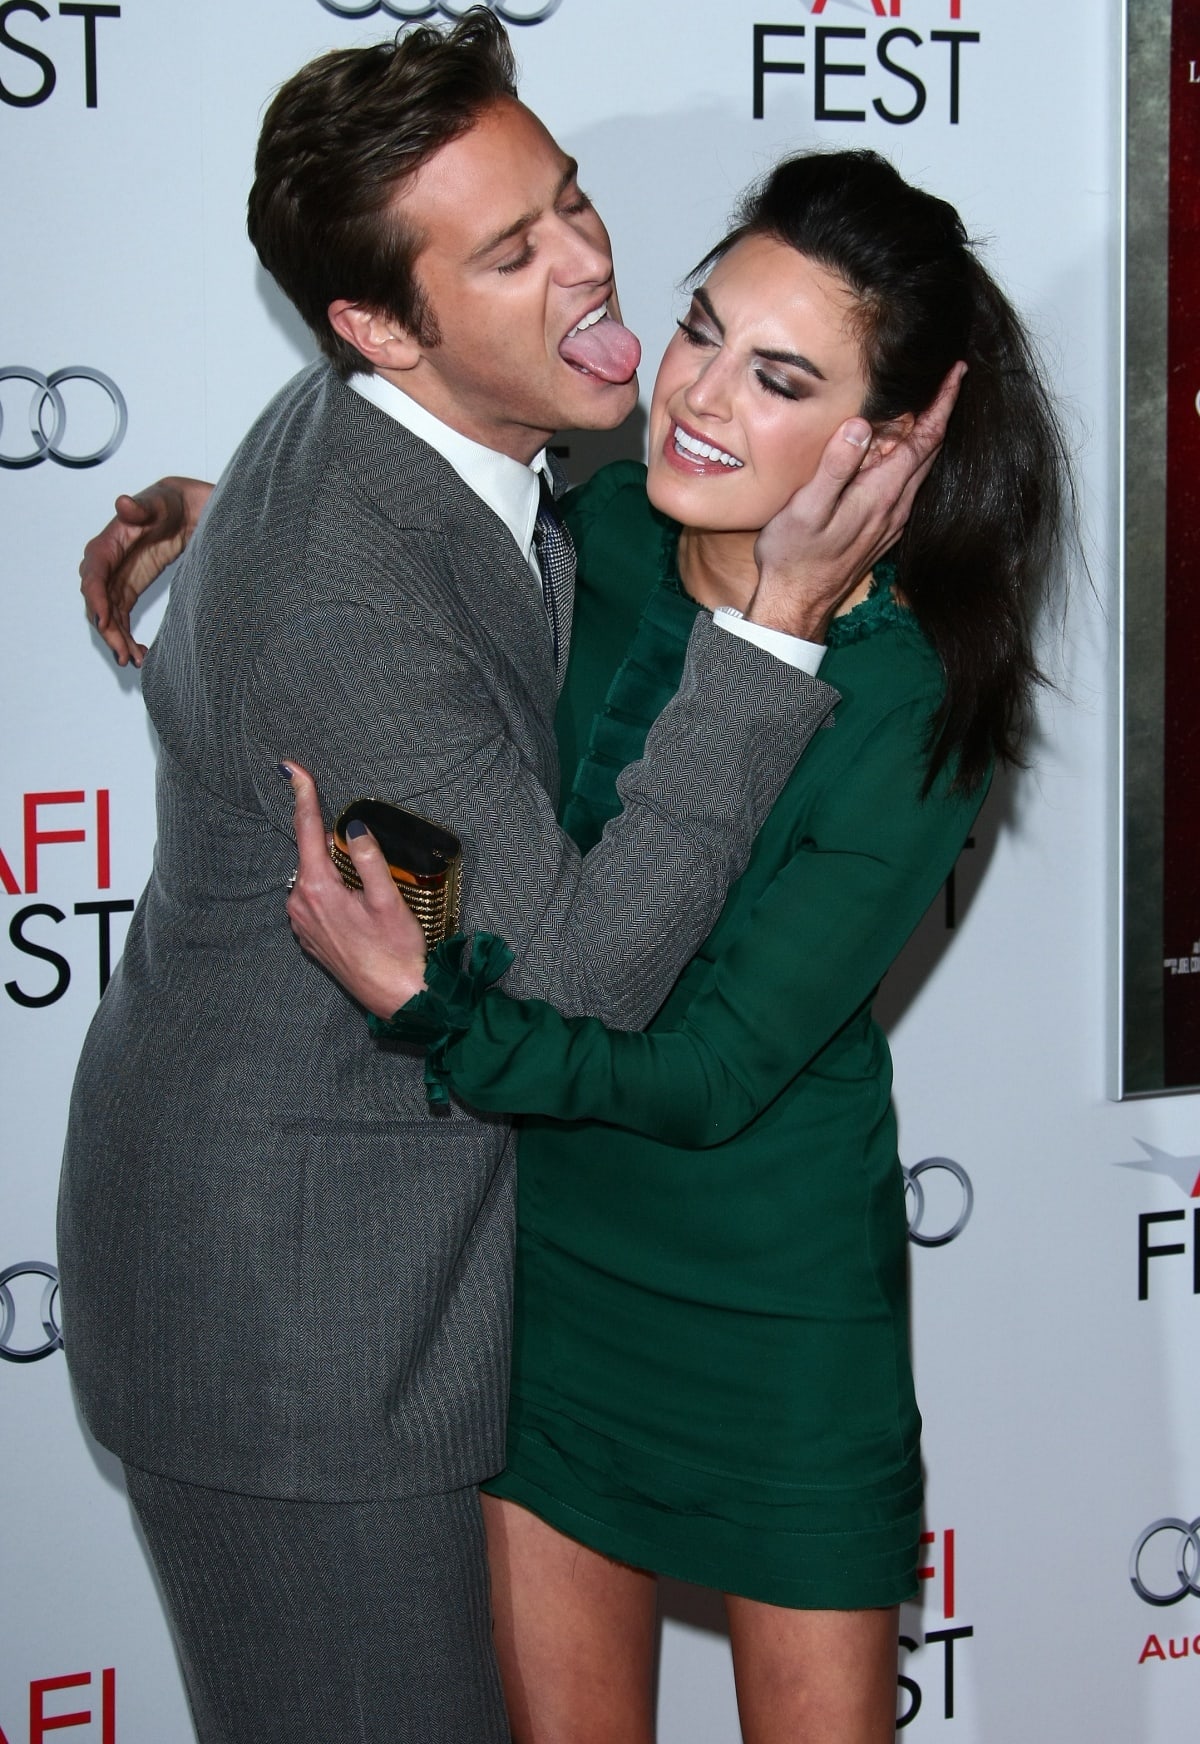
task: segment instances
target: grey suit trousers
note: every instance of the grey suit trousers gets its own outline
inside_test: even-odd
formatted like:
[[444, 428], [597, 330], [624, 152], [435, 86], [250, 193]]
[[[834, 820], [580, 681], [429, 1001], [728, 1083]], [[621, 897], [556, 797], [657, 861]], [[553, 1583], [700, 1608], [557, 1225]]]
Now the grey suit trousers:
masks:
[[126, 1466], [128, 1492], [158, 1573], [178, 1645], [199, 1744], [504, 1744], [509, 1736], [491, 1643], [489, 1598], [478, 1493], [473, 1487], [446, 1494], [355, 1503], [320, 1503], [245, 1496], [194, 1486]]

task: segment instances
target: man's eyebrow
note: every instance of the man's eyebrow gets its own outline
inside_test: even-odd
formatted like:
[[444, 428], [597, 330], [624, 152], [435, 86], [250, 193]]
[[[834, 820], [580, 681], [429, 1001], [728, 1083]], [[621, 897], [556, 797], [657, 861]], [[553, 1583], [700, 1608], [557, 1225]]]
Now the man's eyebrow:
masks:
[[[821, 369], [813, 361], [802, 354], [783, 350], [755, 348], [755, 354], [765, 360], [789, 364], [823, 382], [827, 379]], [[694, 288], [693, 298], [700, 306], [716, 328], [721, 337], [725, 337], [725, 329], [704, 286]]]
[[[472, 252], [468, 258], [470, 262], [478, 261], [515, 238], [532, 225], [541, 215], [540, 209], [523, 214], [501, 231], [490, 237]], [[556, 204], [563, 194], [578, 177], [578, 161], [571, 157], [567, 162], [553, 195], [552, 204]]]

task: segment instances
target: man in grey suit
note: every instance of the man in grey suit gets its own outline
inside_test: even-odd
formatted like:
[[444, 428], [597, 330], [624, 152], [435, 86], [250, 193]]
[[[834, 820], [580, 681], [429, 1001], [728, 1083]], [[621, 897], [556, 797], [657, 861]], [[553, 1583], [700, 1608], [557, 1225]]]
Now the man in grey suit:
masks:
[[[617, 324], [608, 237], [565, 156], [516, 97], [508, 46], [491, 13], [474, 14], [450, 33], [327, 56], [282, 87], [262, 128], [249, 224], [261, 258], [313, 327], [327, 360], [300, 374], [261, 415], [218, 485], [174, 584], [168, 616], [145, 665], [144, 696], [160, 740], [155, 868], [86, 1043], [73, 1097], [61, 1195], [60, 1246], [68, 1361], [88, 1427], [118, 1455], [167, 1600], [200, 1739], [488, 1744], [507, 1736], [490, 1642], [486, 1575], [475, 1485], [502, 1464], [512, 1232], [512, 1148], [507, 1127], [455, 1107], [440, 1121], [426, 1111], [419, 1063], [376, 1049], [358, 1010], [295, 944], [281, 912], [294, 850], [281, 754], [300, 756], [334, 808], [362, 793], [382, 794], [453, 827], [465, 842], [465, 925], [502, 933], [518, 954], [506, 986], [627, 1028], [644, 1024], [711, 925], [771, 802], [836, 696], [806, 671], [701, 617], [681, 688], [622, 784], [624, 815], [585, 860], [556, 827], [553, 712], [571, 618], [570, 574], [539, 567], [532, 542], [546, 441], [559, 426], [612, 427], [634, 404], [635, 343]], [[783, 634], [816, 634], [861, 564], [842, 553], [807, 590], [764, 587], [761, 621]]]

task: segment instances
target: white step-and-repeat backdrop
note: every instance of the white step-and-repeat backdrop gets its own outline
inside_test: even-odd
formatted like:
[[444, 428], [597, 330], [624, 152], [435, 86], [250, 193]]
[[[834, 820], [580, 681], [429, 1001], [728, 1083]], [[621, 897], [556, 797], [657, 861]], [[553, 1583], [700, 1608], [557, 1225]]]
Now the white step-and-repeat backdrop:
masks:
[[[882, 996], [895, 1041], [903, 1155], [912, 1175], [914, 1351], [927, 1428], [928, 1532], [921, 1603], [906, 1612], [897, 1710], [903, 1737], [969, 1743], [1172, 1744], [1194, 1734], [1200, 1694], [1200, 1220], [1197, 1098], [1115, 1104], [1106, 1099], [1113, 926], [1121, 20], [1115, 0], [494, 0], [512, 27], [528, 98], [574, 155], [615, 236], [625, 310], [653, 360], [679, 307], [675, 284], [715, 237], [737, 190], [780, 152], [808, 145], [871, 144], [956, 205], [1044, 342], [1079, 448], [1092, 581], [1076, 576], [1033, 769], [994, 791], [970, 849]], [[262, 403], [310, 352], [303, 330], [255, 264], [242, 221], [263, 102], [280, 80], [321, 49], [376, 39], [410, 18], [455, 15], [459, 4], [358, 0], [0, 0], [0, 109], [5, 171], [0, 451], [4, 758], [0, 770], [0, 971], [4, 1109], [0, 1216], [0, 1744], [39, 1744], [52, 1731], [95, 1744], [172, 1744], [190, 1734], [157, 1594], [111, 1459], [86, 1439], [73, 1410], [57, 1334], [53, 1206], [66, 1100], [77, 1050], [151, 860], [153, 752], [134, 675], [120, 672], [83, 621], [74, 576], [83, 539], [107, 518], [113, 495], [171, 469], [213, 477]], [[660, 1678], [663, 1744], [717, 1744], [738, 1737], [726, 1643], [703, 1595], [669, 1592]], [[576, 439], [569, 462], [578, 471], [606, 452]]]

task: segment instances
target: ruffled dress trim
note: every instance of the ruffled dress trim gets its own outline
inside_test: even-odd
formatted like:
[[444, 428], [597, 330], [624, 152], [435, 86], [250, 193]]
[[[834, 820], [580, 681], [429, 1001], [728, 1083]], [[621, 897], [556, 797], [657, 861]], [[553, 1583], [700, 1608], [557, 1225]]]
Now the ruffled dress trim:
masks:
[[478, 932], [471, 937], [468, 950], [466, 936], [460, 933], [438, 944], [426, 960], [426, 987], [386, 1021], [371, 1014], [367, 1023], [375, 1038], [403, 1042], [427, 1049], [424, 1076], [427, 1100], [430, 1108], [449, 1103], [449, 1074], [444, 1055], [452, 1042], [470, 1028], [474, 1014], [490, 987], [504, 975], [514, 960], [514, 953], [499, 936]]
[[[678, 569], [679, 524], [664, 521], [656, 587], [651, 591], [628, 650], [593, 721], [586, 751], [580, 761], [563, 814], [563, 827], [585, 854], [598, 842], [606, 824], [623, 809], [616, 781], [622, 770], [642, 756], [650, 727], [679, 688], [693, 624], [701, 606], [684, 591]], [[370, 1030], [379, 1039], [397, 1040], [426, 1048], [425, 1085], [431, 1108], [449, 1102], [447, 1049], [467, 1029], [480, 1002], [513, 962], [513, 953], [500, 937], [482, 933], [474, 935], [468, 952], [461, 933], [437, 946], [428, 959], [425, 989], [387, 1021], [370, 1017]], [[885, 628], [918, 628], [913, 614], [894, 599], [895, 565], [885, 561], [875, 564], [869, 595], [849, 612], [832, 620], [826, 636], [829, 649], [848, 646]]]
[[[678, 568], [679, 524], [665, 522], [659, 554], [657, 585], [650, 594], [624, 660], [615, 673], [601, 709], [594, 718], [587, 748], [581, 758], [563, 814], [563, 827], [585, 854], [599, 841], [605, 825], [623, 809], [615, 781], [623, 769], [643, 755], [650, 726], [678, 689], [694, 620], [701, 606], [684, 591]], [[831, 649], [847, 646], [888, 627], [918, 627], [911, 612], [894, 598], [895, 565], [885, 559], [875, 565], [869, 595], [847, 613], [830, 621], [826, 645]]]
[[649, 595], [625, 657], [615, 673], [603, 703], [594, 718], [586, 750], [580, 760], [562, 818], [563, 827], [585, 855], [599, 840], [605, 825], [623, 809], [615, 783], [622, 770], [642, 756], [651, 725], [678, 690], [693, 625], [701, 606], [684, 592], [678, 575], [677, 554], [681, 527], [669, 521], [663, 527], [656, 585]]

